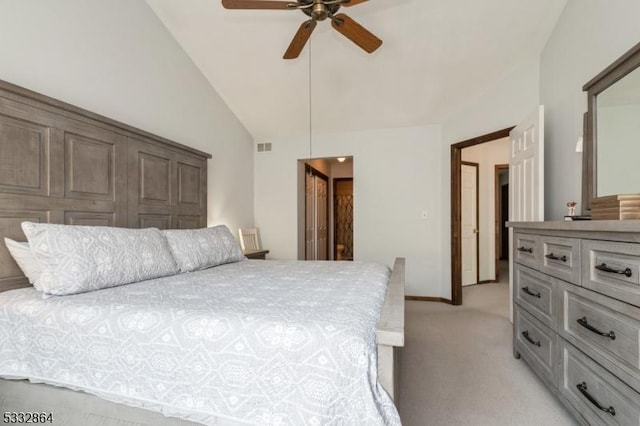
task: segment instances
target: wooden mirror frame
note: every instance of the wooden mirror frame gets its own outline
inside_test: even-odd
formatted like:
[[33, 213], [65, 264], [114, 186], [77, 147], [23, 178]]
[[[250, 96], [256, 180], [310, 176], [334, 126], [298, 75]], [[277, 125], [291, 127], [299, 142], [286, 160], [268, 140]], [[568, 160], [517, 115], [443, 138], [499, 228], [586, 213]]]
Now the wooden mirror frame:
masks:
[[597, 197], [597, 157], [596, 153], [597, 145], [597, 96], [640, 66], [640, 43], [638, 43], [622, 56], [594, 78], [583, 86], [583, 91], [587, 91], [588, 101], [588, 109], [584, 119], [584, 134], [582, 182], [582, 211], [584, 215], [588, 214], [591, 207], [591, 199]]

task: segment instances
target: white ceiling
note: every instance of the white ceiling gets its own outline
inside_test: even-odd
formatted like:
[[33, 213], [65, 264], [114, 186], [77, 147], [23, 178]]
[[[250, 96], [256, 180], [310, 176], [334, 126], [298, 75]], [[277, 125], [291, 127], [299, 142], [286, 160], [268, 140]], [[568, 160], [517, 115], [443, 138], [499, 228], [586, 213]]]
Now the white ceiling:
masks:
[[[369, 55], [333, 29], [328, 21], [320, 22], [311, 38], [311, 100], [313, 132], [336, 132], [444, 123], [468, 98], [473, 97], [516, 65], [540, 53], [567, 0], [371, 0], [353, 7], [340, 9], [385, 41], [379, 50]], [[281, 136], [309, 133], [309, 44], [297, 60], [281, 59], [298, 27], [307, 17], [301, 11], [225, 10], [219, 0], [146, 0], [150, 6], [257, 141], [267, 141]]]

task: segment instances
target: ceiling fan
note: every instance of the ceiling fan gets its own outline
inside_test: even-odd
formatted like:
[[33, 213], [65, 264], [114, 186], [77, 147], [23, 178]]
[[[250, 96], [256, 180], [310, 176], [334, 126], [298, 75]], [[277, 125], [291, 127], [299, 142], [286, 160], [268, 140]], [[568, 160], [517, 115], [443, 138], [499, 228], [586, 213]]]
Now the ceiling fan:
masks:
[[283, 57], [285, 59], [294, 59], [298, 57], [306, 44], [316, 26], [318, 21], [331, 20], [333, 28], [335, 29], [368, 53], [372, 53], [382, 44], [381, 40], [348, 16], [342, 13], [336, 14], [342, 6], [349, 7], [362, 3], [369, 0], [303, 0], [281, 1], [257, 0], [222, 0], [223, 7], [230, 9], [265, 9], [300, 10], [311, 18], [303, 23], [298, 30]]

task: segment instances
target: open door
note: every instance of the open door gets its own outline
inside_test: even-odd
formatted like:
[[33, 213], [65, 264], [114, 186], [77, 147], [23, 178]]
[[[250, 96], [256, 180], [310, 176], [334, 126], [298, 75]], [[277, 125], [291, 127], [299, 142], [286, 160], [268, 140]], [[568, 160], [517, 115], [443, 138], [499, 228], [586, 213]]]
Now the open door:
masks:
[[[511, 149], [509, 167], [509, 198], [510, 202], [509, 221], [544, 221], [544, 106], [539, 106], [536, 110], [510, 132]], [[513, 322], [513, 256], [510, 256], [509, 265], [510, 274], [509, 281], [510, 318]], [[509, 228], [509, 251], [513, 252], [513, 230]]]
[[477, 284], [479, 283], [479, 240], [478, 217], [479, 167], [478, 163], [466, 162], [462, 161], [461, 188], [461, 227], [462, 249], [462, 286]]

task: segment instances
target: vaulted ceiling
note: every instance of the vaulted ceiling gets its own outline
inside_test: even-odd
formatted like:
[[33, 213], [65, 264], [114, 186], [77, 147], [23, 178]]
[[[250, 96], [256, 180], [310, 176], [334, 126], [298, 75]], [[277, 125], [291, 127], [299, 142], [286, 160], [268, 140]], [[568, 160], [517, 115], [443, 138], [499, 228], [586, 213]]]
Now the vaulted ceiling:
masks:
[[302, 134], [309, 131], [310, 107], [313, 132], [333, 132], [440, 124], [463, 105], [522, 61], [535, 57], [541, 51], [566, 2], [561, 0], [373, 0], [342, 10], [385, 42], [370, 56], [332, 28], [329, 21], [320, 22], [312, 35], [310, 42], [297, 60], [282, 60], [283, 54], [301, 23], [308, 18], [302, 12], [293, 10], [226, 10], [219, 0], [146, 0], [151, 7], [216, 90], [257, 141], [266, 141], [286, 135]]

